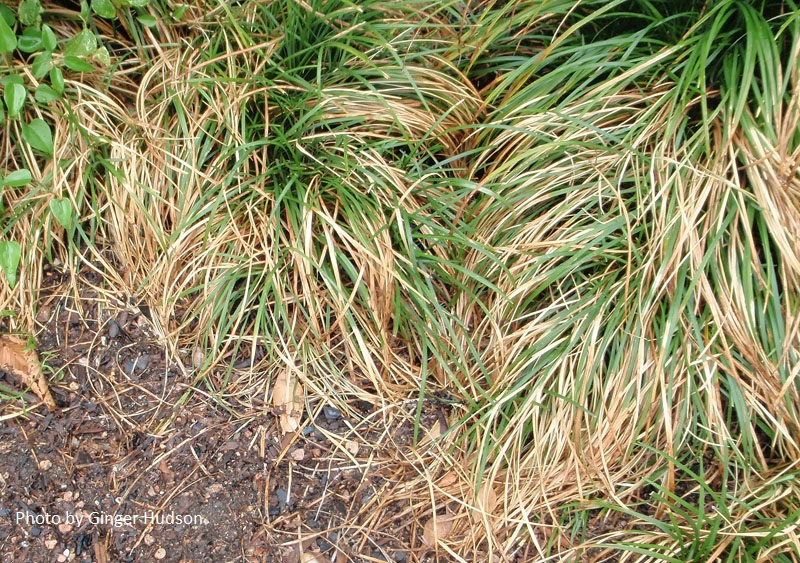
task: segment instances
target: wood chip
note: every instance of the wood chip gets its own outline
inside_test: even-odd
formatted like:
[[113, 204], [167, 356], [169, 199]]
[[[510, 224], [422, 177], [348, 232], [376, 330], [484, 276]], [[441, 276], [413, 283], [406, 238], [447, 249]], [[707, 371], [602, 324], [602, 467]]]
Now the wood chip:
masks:
[[57, 407], [50, 392], [47, 380], [44, 374], [35, 349], [29, 348], [27, 339], [12, 335], [0, 335], [0, 368], [20, 380], [22, 386], [28, 387], [52, 412]]
[[94, 554], [96, 563], [107, 563], [109, 562], [106, 543], [99, 541], [95, 541], [93, 545]]
[[297, 376], [296, 368], [290, 366], [278, 375], [273, 386], [272, 403], [278, 416], [281, 428], [284, 433], [295, 432], [299, 427], [304, 405], [304, 390]]
[[328, 557], [321, 553], [303, 552], [300, 559], [301, 563], [330, 563]]
[[160, 461], [158, 468], [159, 470], [168, 480], [172, 480], [175, 474], [171, 469], [167, 463], [166, 458], [165, 458]]

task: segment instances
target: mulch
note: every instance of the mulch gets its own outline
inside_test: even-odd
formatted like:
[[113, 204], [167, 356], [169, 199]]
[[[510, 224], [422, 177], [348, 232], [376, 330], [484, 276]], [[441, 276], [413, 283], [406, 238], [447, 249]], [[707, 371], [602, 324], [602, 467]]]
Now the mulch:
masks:
[[[309, 563], [446, 561], [445, 556], [429, 554], [420, 539], [420, 524], [414, 516], [410, 501], [388, 500], [403, 480], [418, 474], [409, 459], [416, 401], [408, 401], [406, 421], [388, 430], [371, 404], [355, 404], [359, 417], [348, 417], [329, 405], [313, 404], [297, 433], [283, 434], [265, 397], [252, 397], [250, 412], [235, 412], [192, 379], [158, 342], [145, 312], [121, 295], [116, 305], [96, 290], [101, 284], [92, 272], [84, 273], [74, 292], [65, 277], [49, 269], [39, 305], [40, 332], [36, 335], [38, 355], [48, 369], [58, 408], [50, 413], [43, 406], [19, 413], [25, 398], [0, 404], [0, 548], [3, 563], [39, 561], [123, 562], [142, 561], [188, 562], [217, 561]], [[425, 417], [435, 420], [441, 413], [426, 407]], [[0, 372], [0, 382], [8, 388], [15, 383]]]

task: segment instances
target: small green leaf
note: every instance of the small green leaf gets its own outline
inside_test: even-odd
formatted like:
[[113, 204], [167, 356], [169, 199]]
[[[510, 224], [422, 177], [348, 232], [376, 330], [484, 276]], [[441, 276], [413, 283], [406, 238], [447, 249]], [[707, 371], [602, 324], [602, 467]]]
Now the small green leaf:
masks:
[[180, 21], [183, 17], [184, 16], [187, 9], [187, 5], [181, 5], [173, 11], [172, 16], [175, 21]]
[[73, 216], [73, 208], [69, 199], [52, 199], [49, 205], [51, 212], [60, 225], [66, 229], [69, 229], [72, 224]]
[[[5, 121], [5, 113], [3, 109], [2, 104], [0, 104], [0, 125], [2, 125]], [[0, 202], [2, 201], [0, 198]]]
[[17, 74], [9, 75], [3, 77], [0, 82], [4, 87], [8, 87], [9, 85], [14, 84], [24, 85], [24, 80], [22, 76]]
[[42, 38], [43, 46], [46, 50], [51, 51], [55, 50], [57, 43], [57, 39], [54, 33], [50, 27], [46, 24], [42, 26]]
[[60, 68], [55, 67], [50, 70], [50, 80], [53, 88], [59, 95], [63, 95], [65, 86], [63, 74]]
[[60, 98], [60, 96], [53, 88], [48, 85], [44, 84], [40, 84], [37, 88], [35, 92], [34, 96], [37, 102], [42, 103], [47, 103], [51, 102]]
[[106, 47], [99, 47], [92, 56], [92, 60], [99, 62], [102, 66], [110, 66], [111, 63], [110, 56]]
[[93, 32], [88, 29], [84, 29], [67, 42], [64, 48], [63, 52], [65, 56], [81, 57], [90, 55], [96, 51], [97, 47], [97, 38]]
[[0, 79], [0, 83], [4, 86], [8, 86], [10, 84], [18, 84], [21, 86], [25, 84], [25, 79], [24, 81], [21, 74], [10, 74]]
[[104, 18], [111, 19], [115, 18], [116, 14], [116, 11], [111, 1], [109, 0], [92, 0], [91, 5], [92, 10], [99, 16]]
[[50, 52], [46, 51], [40, 53], [35, 57], [31, 67], [31, 71], [36, 78], [40, 80], [49, 73], [52, 63], [52, 57]]
[[64, 65], [69, 69], [75, 72], [90, 72], [94, 71], [94, 67], [90, 63], [78, 57], [74, 56], [64, 56]]
[[39, 26], [41, 23], [41, 18], [42, 8], [39, 0], [22, 0], [19, 5], [18, 12], [19, 21], [25, 26]]
[[87, 22], [91, 14], [89, 3], [85, 0], [81, 0], [80, 3], [81, 8], [80, 13], [80, 18], [85, 22]]
[[16, 16], [14, 12], [10, 8], [4, 4], [0, 4], [0, 16], [5, 22], [9, 27], [13, 27], [16, 22]]
[[143, 25], [147, 27], [153, 28], [157, 26], [157, 21], [155, 17], [148, 13], [144, 13], [137, 16], [137, 20]]
[[29, 170], [25, 169], [20, 169], [10, 173], [3, 179], [2, 184], [11, 187], [21, 187], [26, 185], [32, 181], [32, 176]]
[[17, 41], [16, 36], [7, 22], [6, 24], [5, 18], [0, 17], [0, 53], [7, 53], [13, 51], [17, 46]]
[[13, 118], [18, 116], [24, 106], [27, 92], [24, 86], [18, 83], [14, 83], [7, 85], [4, 91], [4, 100], [8, 109], [9, 117]]
[[150, 0], [122, 0], [122, 4], [126, 6], [138, 8], [142, 8], [148, 5]]
[[33, 34], [23, 35], [19, 37], [17, 46], [19, 50], [25, 53], [33, 53], [41, 50], [43, 44], [41, 37]]
[[36, 118], [29, 124], [22, 127], [22, 135], [25, 141], [34, 149], [47, 155], [52, 156], [53, 150], [53, 139], [51, 130], [48, 124], [40, 118]]
[[16, 285], [17, 279], [17, 270], [19, 265], [21, 254], [20, 244], [15, 241], [2, 241], [0, 244], [0, 266], [4, 272], [9, 284], [12, 288]]

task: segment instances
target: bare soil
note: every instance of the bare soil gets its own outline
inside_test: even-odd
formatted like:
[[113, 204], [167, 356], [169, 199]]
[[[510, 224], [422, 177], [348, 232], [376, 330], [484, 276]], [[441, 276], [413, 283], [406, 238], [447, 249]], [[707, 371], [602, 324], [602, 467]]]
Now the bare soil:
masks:
[[[146, 313], [123, 295], [116, 306], [97, 292], [103, 281], [84, 271], [76, 293], [64, 277], [50, 269], [38, 308], [41, 330], [36, 336], [39, 357], [49, 369], [58, 409], [36, 408], [9, 418], [12, 406], [18, 412], [22, 400], [0, 404], [0, 473], [0, 551], [3, 563], [56, 561], [277, 562], [323, 563], [433, 561], [420, 541], [420, 526], [406, 502], [382, 500], [413, 470], [401, 454], [411, 447], [411, 423], [392, 429], [382, 427], [370, 404], [355, 404], [364, 415], [357, 421], [326, 405], [317, 405], [296, 433], [283, 435], [265, 397], [253, 398], [251, 412], [233, 414], [191, 378], [157, 341]], [[441, 405], [429, 405], [425, 417], [441, 417]], [[16, 385], [10, 375], [0, 373], [0, 381], [6, 388]], [[417, 405], [409, 401], [409, 413]]]

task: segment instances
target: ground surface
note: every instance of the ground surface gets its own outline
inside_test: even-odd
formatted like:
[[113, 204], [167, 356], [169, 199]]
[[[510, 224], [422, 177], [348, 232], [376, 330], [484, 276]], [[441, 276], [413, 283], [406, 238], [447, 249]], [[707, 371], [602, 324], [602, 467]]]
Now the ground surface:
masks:
[[[41, 407], [0, 423], [0, 550], [3, 562], [56, 561], [274, 561], [278, 562], [421, 561], [428, 559], [414, 534], [417, 529], [402, 503], [383, 504], [382, 493], [396, 484], [404, 463], [380, 462], [410, 445], [411, 424], [389, 431], [370, 417], [371, 404], [356, 405], [365, 414], [361, 425], [322, 405], [306, 419], [298, 433], [283, 435], [268, 404], [255, 400], [253, 416], [233, 418], [201, 392], [188, 394], [190, 379], [157, 343], [145, 314], [135, 307], [110, 307], [91, 286], [99, 281], [90, 276], [79, 285], [79, 299], [66, 295], [68, 286], [56, 273], [49, 272], [39, 312], [42, 328], [37, 337], [39, 354], [59, 382], [51, 387], [59, 407], [52, 413]], [[395, 527], [368, 529], [363, 516], [378, 513]], [[440, 406], [430, 406], [427, 417], [441, 416]]]

